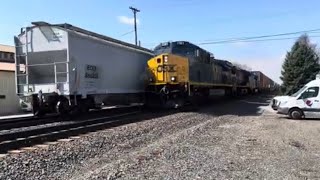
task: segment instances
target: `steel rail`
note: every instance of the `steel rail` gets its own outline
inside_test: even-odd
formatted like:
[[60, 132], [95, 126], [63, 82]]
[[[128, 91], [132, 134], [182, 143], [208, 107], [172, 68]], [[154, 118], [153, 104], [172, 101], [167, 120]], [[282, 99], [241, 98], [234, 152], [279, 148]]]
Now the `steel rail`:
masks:
[[94, 114], [114, 113], [118, 113], [127, 109], [137, 109], [140, 107], [138, 106], [128, 106], [126, 107], [119, 107], [108, 109], [97, 110], [91, 111], [86, 114], [83, 114], [82, 118], [78, 116], [80, 115], [72, 115], [64, 117], [60, 117], [59, 115], [53, 114], [48, 115], [43, 117], [33, 117], [35, 116], [30, 117], [12, 118], [4, 119], [0, 120], [0, 131], [14, 129], [14, 128], [18, 128], [34, 126], [51, 123], [56, 122], [66, 121], [73, 120], [78, 118], [80, 120], [85, 118], [89, 118], [86, 116], [96, 115]]
[[113, 127], [119, 125], [126, 124], [129, 122], [134, 122], [142, 111], [133, 111], [122, 114], [105, 117], [91, 119], [84, 121], [80, 121], [69, 124], [61, 125], [56, 126], [48, 128], [48, 127], [40, 129], [33, 130], [29, 130], [15, 133], [9, 133], [1, 136], [0, 149], [0, 153], [6, 153], [7, 151], [29, 146], [49, 141], [53, 141], [75, 135], [79, 135], [79, 134], [97, 130], [108, 127]]

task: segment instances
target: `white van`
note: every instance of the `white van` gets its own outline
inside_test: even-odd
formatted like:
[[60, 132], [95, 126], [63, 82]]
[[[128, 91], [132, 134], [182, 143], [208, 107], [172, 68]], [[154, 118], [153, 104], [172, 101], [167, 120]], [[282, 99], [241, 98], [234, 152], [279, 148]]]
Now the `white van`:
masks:
[[318, 74], [316, 79], [311, 81], [308, 83], [298, 91], [295, 93], [289, 96], [277, 96], [273, 98], [271, 107], [279, 113], [279, 114], [283, 114], [287, 115], [291, 118], [293, 119], [310, 118], [320, 118], [320, 96], [319, 92], [320, 84], [320, 74], [319, 76]]

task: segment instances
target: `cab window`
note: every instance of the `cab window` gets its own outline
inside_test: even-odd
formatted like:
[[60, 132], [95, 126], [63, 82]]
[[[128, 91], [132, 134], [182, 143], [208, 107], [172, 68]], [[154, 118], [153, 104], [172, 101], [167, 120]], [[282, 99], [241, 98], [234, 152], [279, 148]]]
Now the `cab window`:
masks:
[[304, 93], [302, 93], [299, 99], [304, 99], [308, 98], [317, 97], [319, 92], [319, 87], [312, 87], [308, 88]]

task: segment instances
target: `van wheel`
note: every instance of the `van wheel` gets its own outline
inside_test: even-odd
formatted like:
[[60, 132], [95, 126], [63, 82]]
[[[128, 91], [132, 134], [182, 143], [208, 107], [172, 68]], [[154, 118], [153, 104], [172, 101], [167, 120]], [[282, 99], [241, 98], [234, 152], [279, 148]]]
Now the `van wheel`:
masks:
[[301, 119], [303, 115], [303, 113], [300, 109], [296, 108], [294, 108], [290, 110], [289, 113], [289, 117], [292, 119]]

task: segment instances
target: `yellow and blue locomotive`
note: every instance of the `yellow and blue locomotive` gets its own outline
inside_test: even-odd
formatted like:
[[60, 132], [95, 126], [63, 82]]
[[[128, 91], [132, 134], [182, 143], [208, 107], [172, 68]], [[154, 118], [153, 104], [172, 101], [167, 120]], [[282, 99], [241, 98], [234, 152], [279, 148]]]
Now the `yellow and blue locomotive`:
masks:
[[186, 103], [192, 102], [192, 100], [201, 97], [206, 97], [218, 94], [222, 92], [225, 95], [231, 95], [236, 94], [246, 89], [250, 90], [250, 80], [251, 73], [235, 67], [233, 64], [227, 61], [215, 59], [209, 52], [187, 41], [177, 41], [173, 42], [162, 43], [154, 49], [155, 57], [154, 57], [148, 61], [148, 79], [149, 81], [146, 88], [147, 98], [147, 103], [150, 104], [159, 103], [168, 107], [175, 107], [182, 106]]

